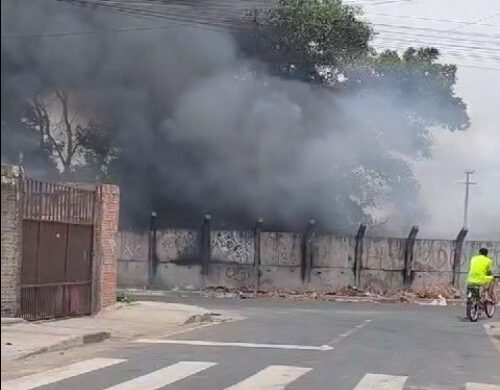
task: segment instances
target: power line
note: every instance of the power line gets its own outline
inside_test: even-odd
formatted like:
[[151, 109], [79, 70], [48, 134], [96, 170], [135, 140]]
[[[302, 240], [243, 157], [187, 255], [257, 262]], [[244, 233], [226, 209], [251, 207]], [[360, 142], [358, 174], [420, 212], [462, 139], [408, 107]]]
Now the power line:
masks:
[[[193, 23], [176, 23], [162, 26], [140, 27], [136, 27], [88, 31], [72, 32], [61, 32], [38, 34], [31, 34], [11, 36], [3, 36], [1, 40], [18, 40], [36, 38], [69, 37], [72, 36], [109, 34], [129, 32], [135, 32], [157, 30], [163, 30], [178, 27], [192, 27], [196, 28], [200, 27]], [[485, 58], [489, 59], [493, 58], [500, 61], [500, 57], [490, 56], [486, 53], [481, 53], [481, 55], [475, 54], [469, 50], [465, 51], [460, 51], [460, 49], [473, 49], [495, 53], [498, 51], [494, 49], [483, 48], [478, 46], [450, 45], [450, 44], [434, 42], [430, 43], [419, 41], [390, 38], [388, 39], [383, 39], [384, 42], [390, 44], [394, 44], [411, 46], [417, 44], [421, 46], [437, 46], [441, 51], [466, 57], [470, 57]], [[459, 49], [457, 51], [452, 49]]]
[[[443, 23], [466, 24], [471, 22], [461, 20], [443, 19], [423, 17], [419, 17], [404, 15], [397, 15], [382, 13], [374, 13], [368, 12], [363, 14], [365, 15], [378, 16], [394, 18], [403, 19], [416, 20], [436, 22]], [[495, 27], [500, 27], [500, 24], [479, 23], [474, 24], [480, 26]]]
[[[235, 15], [231, 10], [244, 10], [251, 11], [252, 9], [249, 5], [243, 4], [243, 0], [237, 0], [234, 2], [227, 2], [222, 0], [205, 3], [202, 8], [196, 0], [172, 1], [166, 3], [160, 0], [149, 0], [151, 1], [138, 0], [133, 2], [120, 0], [113, 1], [85, 0], [57, 0], [69, 3], [78, 3], [85, 5], [96, 7], [102, 7], [125, 10], [138, 13], [142, 15], [156, 17], [160, 18], [165, 17], [172, 18], [181, 17], [185, 18], [189, 16], [187, 11], [193, 11], [195, 16], [201, 16], [216, 15], [217, 21], [226, 21], [237, 16], [242, 16], [241, 14]], [[448, 30], [430, 28], [426, 27], [415, 27], [382, 23], [371, 23], [375, 26], [382, 26], [399, 29], [426, 30], [430, 32], [446, 33]], [[458, 32], [459, 35], [500, 38], [500, 34], [493, 34], [471, 33]], [[179, 5], [185, 6], [192, 5], [189, 9], [184, 9], [183, 15], [172, 12], [176, 10]], [[134, 5], [146, 5], [152, 6], [158, 10], [146, 10], [142, 8], [134, 8], [129, 6]], [[170, 12], [157, 12], [161, 8]], [[462, 22], [466, 24], [472, 22]], [[269, 5], [267, 8], [272, 9]]]
[[[3, 36], [1, 40], [25, 39], [34, 38], [57, 37], [104, 34], [165, 29], [169, 29], [175, 27], [191, 27], [214, 31], [242, 29], [241, 23], [237, 25], [220, 18], [210, 18], [207, 20], [199, 20], [188, 19], [184, 17], [174, 16], [162, 13], [140, 12], [133, 8], [113, 5], [119, 3], [124, 3], [117, 1], [111, 2], [107, 0], [105, 5], [97, 0], [58, 0], [62, 1], [81, 4], [95, 8], [103, 8], [107, 11], [116, 11], [123, 13], [130, 14], [135, 17], [138, 13], [139, 17], [147, 16], [176, 23], [160, 26], [136, 27], [90, 31], [35, 34], [31, 34], [12, 36]], [[401, 45], [407, 45], [411, 46], [416, 43], [424, 45], [437, 46], [442, 50], [444, 54], [462, 57], [470, 57], [478, 59], [499, 60], [500, 58], [492, 56], [482, 55], [474, 55], [469, 49], [485, 52], [495, 52], [498, 50], [477, 46], [470, 46], [445, 43], [443, 41], [430, 44], [420, 41], [415, 42], [414, 40], [410, 42], [400, 39], [394, 39], [385, 42], [393, 45], [388, 49], [407, 49]], [[413, 34], [405, 32], [397, 32], [381, 30], [385, 34], [390, 34], [405, 35], [413, 38]], [[389, 27], [404, 28], [409, 28], [406, 26], [398, 26], [383, 24], [379, 24]], [[426, 37], [426, 35], [417, 33], [415, 36]], [[489, 44], [497, 45], [496, 41]], [[139, 0], [134, 3], [144, 3]], [[128, 1], [127, 4], [133, 4], [133, 2]], [[487, 68], [493, 70], [498, 70], [495, 68]], [[444, 39], [452, 39], [450, 38], [444, 37]], [[478, 44], [482, 43], [477, 41]]]
[[471, 26], [476, 25], [482, 22], [490, 19], [499, 15], [500, 15], [500, 12], [498, 12], [493, 14], [476, 20], [477, 21], [470, 22], [465, 25], [456, 27], [456, 28], [447, 31], [455, 31], [459, 29], [466, 28]]
[[[69, 3], [77, 3], [90, 6], [134, 12], [141, 15], [150, 16], [157, 18], [181, 18], [185, 21], [188, 16], [186, 12], [183, 12], [187, 15], [176, 14], [172, 12], [176, 7], [174, 6], [192, 4], [190, 10], [194, 12], [194, 16], [203, 16], [208, 15], [209, 10], [211, 14], [216, 15], [215, 19], [220, 22], [227, 22], [227, 20], [238, 16], [231, 12], [229, 8], [251, 11], [252, 9], [242, 5], [242, 0], [236, 0], [237, 7], [227, 5], [235, 3], [220, 1], [213, 1], [204, 5], [201, 10], [199, 4], [192, 0], [162, 2], [161, 0], [152, 0], [148, 1], [142, 0], [137, 0], [133, 2], [121, 0], [110, 1], [88, 0], [57, 0]], [[415, 27], [382, 23], [370, 23], [375, 26], [381, 26], [396, 29], [426, 31], [434, 33], [445, 34], [459, 36], [492, 38], [496, 38], [500, 39], [500, 34], [493, 34], [458, 32], [454, 33], [448, 30], [425, 27]], [[159, 3], [156, 8], [162, 7], [164, 10], [171, 11], [167, 13], [130, 7], [131, 4], [138, 4], [143, 5], [153, 3]], [[349, 26], [337, 26], [337, 28], [349, 28]], [[463, 22], [467, 24], [472, 22]], [[434, 34], [429, 35], [434, 37]]]

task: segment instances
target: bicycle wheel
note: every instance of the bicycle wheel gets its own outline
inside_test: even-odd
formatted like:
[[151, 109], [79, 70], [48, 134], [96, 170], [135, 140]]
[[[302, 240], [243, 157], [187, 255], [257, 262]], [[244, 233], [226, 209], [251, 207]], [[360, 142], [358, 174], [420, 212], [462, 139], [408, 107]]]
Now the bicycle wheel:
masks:
[[484, 301], [484, 306], [485, 312], [488, 318], [492, 318], [494, 315], [496, 310], [496, 306], [493, 302], [487, 301], [485, 303]]
[[466, 310], [467, 317], [468, 317], [471, 322], [475, 322], [478, 320], [479, 316], [479, 306], [477, 302], [469, 301], [467, 301]]

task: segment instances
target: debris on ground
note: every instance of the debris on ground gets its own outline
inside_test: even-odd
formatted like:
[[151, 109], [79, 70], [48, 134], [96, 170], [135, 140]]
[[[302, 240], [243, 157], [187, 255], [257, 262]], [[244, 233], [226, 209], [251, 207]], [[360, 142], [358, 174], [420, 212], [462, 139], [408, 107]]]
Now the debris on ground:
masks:
[[417, 298], [438, 299], [442, 297], [445, 299], [457, 299], [461, 298], [461, 292], [453, 286], [449, 284], [441, 283], [443, 284], [437, 284], [425, 286], [419, 290], [415, 291]]
[[460, 290], [447, 284], [425, 286], [417, 290], [388, 290], [380, 291], [369, 286], [367, 289], [362, 289], [356, 286], [352, 285], [336, 290], [315, 290], [301, 291], [274, 289], [265, 291], [248, 288], [236, 289], [223, 286], [213, 286], [199, 292], [200, 296], [215, 298], [252, 299], [256, 298], [289, 299], [299, 301], [317, 300], [332, 301], [366, 302], [417, 303], [431, 305], [444, 306], [450, 304], [450, 300], [455, 300], [461, 297]]

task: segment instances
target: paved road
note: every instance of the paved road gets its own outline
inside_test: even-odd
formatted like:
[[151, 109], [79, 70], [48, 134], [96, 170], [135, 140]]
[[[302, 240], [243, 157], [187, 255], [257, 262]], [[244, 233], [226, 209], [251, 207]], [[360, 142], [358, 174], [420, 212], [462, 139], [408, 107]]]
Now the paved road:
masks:
[[500, 353], [486, 334], [481, 323], [472, 324], [462, 320], [462, 307], [423, 307], [410, 305], [272, 301], [262, 300], [222, 300], [201, 298], [182, 302], [200, 305], [215, 310], [235, 310], [246, 316], [245, 320], [199, 328], [189, 332], [140, 341], [126, 346], [119, 346], [77, 358], [70, 353], [63, 359], [55, 360], [51, 367], [58, 368], [49, 374], [45, 371], [34, 377], [27, 376], [2, 385], [2, 389], [27, 389], [45, 383], [40, 389], [77, 390], [105, 389], [122, 390], [138, 389], [207, 390], [272, 390], [285, 389], [327, 390], [399, 390], [403, 389], [438, 390], [500, 390]]

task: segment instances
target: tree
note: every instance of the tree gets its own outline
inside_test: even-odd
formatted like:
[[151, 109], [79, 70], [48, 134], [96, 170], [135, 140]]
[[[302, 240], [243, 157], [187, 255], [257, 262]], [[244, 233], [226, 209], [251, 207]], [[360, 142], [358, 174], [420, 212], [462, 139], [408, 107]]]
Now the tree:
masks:
[[359, 8], [349, 5], [343, 4], [341, 0], [278, 0], [276, 6], [264, 14], [261, 19], [254, 18], [256, 33], [255, 40], [246, 40], [245, 49], [271, 65], [273, 72], [281, 76], [307, 81], [322, 82], [326, 78], [325, 68], [335, 68], [339, 70], [344, 64], [348, 64], [365, 57], [371, 52], [370, 41], [373, 35], [373, 31], [370, 25], [359, 18], [361, 12]]
[[84, 118], [75, 110], [71, 106], [70, 93], [63, 89], [57, 89], [54, 94], [44, 96], [37, 94], [27, 102], [23, 120], [26, 126], [36, 132], [39, 136], [40, 147], [48, 152], [67, 179], [79, 167], [85, 166], [86, 173], [91, 172], [100, 177], [114, 154], [105, 124]]
[[339, 118], [331, 126], [333, 131], [359, 132], [359, 136], [370, 148], [371, 152], [359, 157], [359, 166], [353, 166], [348, 173], [351, 178], [343, 187], [337, 187], [336, 207], [350, 209], [355, 206], [367, 223], [376, 223], [370, 211], [388, 203], [396, 204], [396, 210], [414, 208], [418, 184], [414, 176], [410, 159], [429, 157], [432, 140], [430, 129], [436, 127], [452, 130], [466, 130], [470, 123], [465, 102], [455, 94], [456, 66], [439, 63], [439, 51], [434, 48], [409, 48], [401, 55], [394, 51], [377, 52], [370, 44], [375, 32], [370, 24], [362, 19], [360, 9], [344, 3], [340, 0], [278, 0], [277, 5], [259, 21], [254, 17], [255, 39], [242, 40], [246, 53], [254, 52], [258, 58], [265, 62], [274, 74], [315, 84], [348, 101], [345, 106], [358, 109], [348, 122], [342, 120], [342, 107], [331, 106]]

